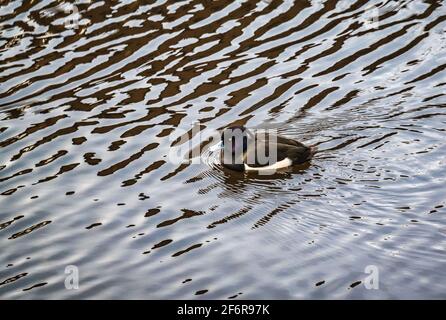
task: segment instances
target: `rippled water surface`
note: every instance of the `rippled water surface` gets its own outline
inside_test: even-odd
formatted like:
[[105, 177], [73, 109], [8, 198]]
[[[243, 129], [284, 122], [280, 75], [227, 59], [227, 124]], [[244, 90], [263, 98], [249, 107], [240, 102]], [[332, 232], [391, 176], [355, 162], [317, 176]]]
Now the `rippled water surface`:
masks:
[[[221, 299], [232, 298], [446, 298], [446, 176], [446, 8], [442, 1], [302, 1], [192, 1], [71, 1], [23, 1], [2, 0], [0, 10], [0, 299], [130, 298]], [[196, 148], [216, 131], [232, 124], [273, 129], [286, 136], [318, 146], [321, 151], [308, 165], [265, 176], [235, 173], [222, 168], [214, 151], [204, 150], [198, 160], [172, 161], [168, 154], [180, 145]], [[379, 290], [366, 290], [366, 267], [372, 265], [379, 269]], [[66, 266], [79, 268], [79, 289], [65, 289]]]

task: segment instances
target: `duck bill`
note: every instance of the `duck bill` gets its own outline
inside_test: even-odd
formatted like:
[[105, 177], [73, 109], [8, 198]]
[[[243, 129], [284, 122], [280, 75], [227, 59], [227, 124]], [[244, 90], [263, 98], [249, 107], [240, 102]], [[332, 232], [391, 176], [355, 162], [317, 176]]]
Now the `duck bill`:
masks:
[[220, 150], [223, 148], [223, 144], [222, 141], [219, 141], [218, 143], [214, 145], [209, 148], [210, 151], [213, 152]]

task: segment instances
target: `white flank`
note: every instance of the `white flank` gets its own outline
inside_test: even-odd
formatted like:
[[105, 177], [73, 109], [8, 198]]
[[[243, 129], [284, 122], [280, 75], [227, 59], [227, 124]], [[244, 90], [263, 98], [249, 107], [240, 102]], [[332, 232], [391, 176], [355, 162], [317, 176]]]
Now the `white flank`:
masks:
[[288, 158], [286, 158], [282, 160], [275, 163], [274, 164], [262, 167], [250, 167], [249, 165], [245, 164], [244, 165], [245, 170], [248, 171], [259, 171], [276, 170], [282, 168], [288, 167], [292, 165], [292, 161]]

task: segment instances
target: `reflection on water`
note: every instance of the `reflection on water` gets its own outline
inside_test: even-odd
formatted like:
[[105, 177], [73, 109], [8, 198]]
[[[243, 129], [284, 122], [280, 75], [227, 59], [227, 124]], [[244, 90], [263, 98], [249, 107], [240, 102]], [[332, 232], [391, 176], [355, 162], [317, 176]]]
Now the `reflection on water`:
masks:
[[[6, 0], [0, 4], [0, 291], [1, 298], [420, 298], [445, 298], [446, 260], [445, 190], [444, 186], [446, 111], [446, 9], [441, 0], [374, 1], [123, 1], [72, 1], [71, 7], [61, 1], [44, 0], [35, 2]], [[231, 172], [221, 166], [214, 151], [206, 149], [198, 163], [169, 161], [169, 151], [198, 121], [205, 140], [210, 132], [234, 124], [276, 129], [283, 135], [317, 145], [321, 151], [310, 164], [264, 176]], [[64, 289], [65, 267], [73, 265], [79, 269], [79, 290]], [[379, 269], [379, 290], [366, 290], [364, 269], [371, 264]], [[201, 142], [189, 133], [189, 142], [196, 147]]]

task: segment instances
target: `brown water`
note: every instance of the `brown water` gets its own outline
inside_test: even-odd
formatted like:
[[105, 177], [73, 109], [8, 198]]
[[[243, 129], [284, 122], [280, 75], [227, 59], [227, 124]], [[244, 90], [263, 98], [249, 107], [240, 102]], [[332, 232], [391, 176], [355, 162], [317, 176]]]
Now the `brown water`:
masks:
[[[194, 1], [76, 1], [72, 14], [65, 12], [60, 1], [1, 1], [0, 12], [0, 299], [46, 298], [209, 298], [446, 298], [445, 156], [446, 152], [446, 8], [441, 1]], [[285, 136], [318, 145], [321, 151], [309, 165], [268, 176], [236, 174], [220, 167], [215, 152], [203, 151], [200, 163], [175, 163], [167, 159], [176, 141], [198, 123], [203, 140], [217, 130], [234, 123], [256, 128], [273, 128]], [[79, 272], [79, 290], [65, 289], [65, 267], [75, 265]], [[367, 289], [365, 268], [371, 264], [379, 269], [379, 290]], [[188, 140], [193, 148], [200, 144], [197, 135]]]

